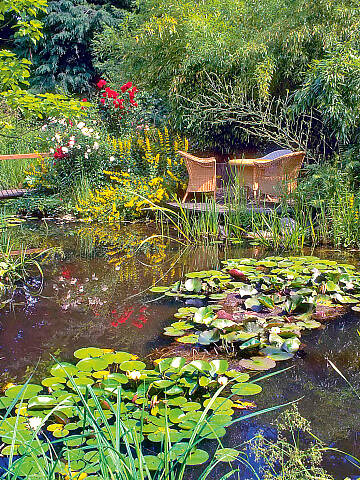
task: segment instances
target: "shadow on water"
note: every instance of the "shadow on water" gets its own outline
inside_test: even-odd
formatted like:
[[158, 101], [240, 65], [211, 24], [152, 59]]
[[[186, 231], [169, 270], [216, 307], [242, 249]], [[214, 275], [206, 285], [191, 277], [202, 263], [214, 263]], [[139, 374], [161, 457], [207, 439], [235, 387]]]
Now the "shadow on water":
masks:
[[[44, 267], [45, 285], [41, 296], [27, 295], [27, 301], [0, 312], [0, 382], [4, 383], [25, 378], [36, 369], [35, 378], [45, 376], [52, 355], [65, 360], [70, 360], [75, 349], [91, 345], [128, 351], [143, 356], [148, 354], [155, 348], [170, 343], [161, 334], [163, 327], [170, 322], [180, 303], [173, 300], [156, 299], [147, 290], [152, 284], [165, 285], [173, 282], [186, 272], [220, 267], [222, 259], [241, 257], [261, 257], [269, 253], [258, 248], [230, 247], [215, 245], [186, 248], [178, 244], [164, 245], [158, 240], [137, 251], [139, 240], [152, 235], [152, 230], [144, 226], [130, 225], [107, 232], [102, 228], [54, 225], [45, 229], [43, 225], [29, 224], [21, 227], [14, 235], [16, 242], [26, 241], [27, 247], [58, 246], [64, 252], [62, 257]], [[360, 338], [357, 332], [360, 322], [360, 313], [351, 312], [327, 325], [325, 329], [314, 331], [303, 337], [306, 346], [302, 355], [298, 355], [285, 366], [293, 365], [292, 369], [265, 380], [263, 393], [256, 398], [259, 409], [301, 398], [299, 405], [300, 414], [311, 421], [314, 433], [327, 443], [360, 458], [360, 402], [328, 364], [330, 358], [347, 377], [360, 393]], [[224, 439], [224, 445], [233, 446], [251, 438], [261, 429], [270, 437], [275, 436], [275, 430], [271, 423], [277, 414], [268, 414], [231, 428]], [[346, 475], [356, 479], [360, 472], [346, 461], [345, 456], [327, 455], [326, 466], [335, 477], [342, 480]], [[338, 251], [319, 250], [312, 253], [321, 257], [358, 264], [356, 256]]]

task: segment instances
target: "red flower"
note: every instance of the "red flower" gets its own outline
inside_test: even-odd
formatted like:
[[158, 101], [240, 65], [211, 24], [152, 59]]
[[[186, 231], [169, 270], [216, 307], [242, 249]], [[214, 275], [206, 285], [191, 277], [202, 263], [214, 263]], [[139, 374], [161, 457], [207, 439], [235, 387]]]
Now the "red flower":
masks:
[[53, 155], [55, 159], [59, 158], [63, 158], [65, 156], [63, 152], [62, 151], [61, 147], [58, 147], [55, 152], [54, 155]]
[[86, 102], [89, 101], [85, 98], [84, 98], [80, 101], [82, 102]]
[[103, 106], [104, 105], [106, 100], [104, 99], [106, 98], [102, 98], [101, 100], [100, 98], [100, 102]]
[[68, 279], [72, 278], [70, 270], [67, 268], [63, 268], [65, 269], [61, 272], [61, 276], [62, 276], [67, 279]]
[[132, 87], [132, 82], [129, 82], [125, 83], [125, 84], [121, 86], [121, 89], [122, 93], [123, 93], [128, 90], [128, 89]]
[[101, 89], [107, 85], [107, 83], [104, 79], [100, 79], [98, 83], [97, 82], [97, 87]]

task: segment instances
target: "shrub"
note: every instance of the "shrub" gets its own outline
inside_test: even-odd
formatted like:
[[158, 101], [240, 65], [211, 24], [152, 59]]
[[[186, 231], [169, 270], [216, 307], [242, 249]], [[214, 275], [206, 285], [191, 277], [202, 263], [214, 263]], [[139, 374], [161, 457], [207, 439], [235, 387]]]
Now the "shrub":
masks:
[[76, 208], [78, 212], [88, 220], [104, 221], [110, 224], [114, 224], [122, 220], [131, 220], [135, 218], [140, 217], [142, 213], [152, 207], [152, 205], [168, 199], [168, 195], [163, 185], [164, 182], [162, 178], [158, 177], [151, 180], [145, 177], [134, 177], [127, 173], [106, 172], [116, 183], [116, 187], [112, 186], [107, 186], [90, 194], [87, 200], [79, 200]]

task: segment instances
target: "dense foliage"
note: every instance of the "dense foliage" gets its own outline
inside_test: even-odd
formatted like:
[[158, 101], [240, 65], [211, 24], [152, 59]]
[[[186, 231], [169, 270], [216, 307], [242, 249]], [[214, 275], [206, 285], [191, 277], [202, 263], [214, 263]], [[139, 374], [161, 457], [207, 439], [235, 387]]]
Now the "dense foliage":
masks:
[[[229, 147], [248, 135], [245, 131], [223, 112], [222, 122], [213, 126], [217, 113], [215, 107], [212, 112], [204, 111], [204, 103], [216, 93], [220, 98], [232, 86], [232, 104], [248, 110], [247, 103], [252, 97], [261, 101], [256, 108], [261, 110], [261, 103], [276, 98], [284, 98], [288, 92], [297, 92], [294, 98], [294, 106], [310, 115], [312, 107], [319, 110], [320, 121], [327, 125], [329, 135], [347, 143], [354, 143], [354, 127], [357, 123], [356, 102], [357, 63], [359, 58], [358, 29], [359, 11], [355, 2], [339, 0], [314, 2], [295, 1], [245, 2], [211, 0], [206, 2], [158, 2], [143, 0], [139, 13], [132, 15], [117, 28], [109, 28], [99, 35], [94, 45], [98, 67], [114, 79], [125, 80], [124, 76], [132, 76], [140, 85], [152, 88], [169, 100], [173, 117], [179, 127], [188, 128], [199, 141], [207, 131], [205, 142]], [[210, 85], [209, 75], [217, 75], [215, 85]], [[340, 119], [345, 120], [339, 133], [338, 128]], [[199, 108], [193, 108], [199, 102]]]
[[50, 0], [48, 3], [47, 12], [43, 19], [42, 37], [36, 45], [26, 40], [17, 41], [17, 51], [21, 52], [24, 57], [31, 59], [33, 67], [33, 87], [40, 91], [88, 92], [96, 74], [93, 64], [90, 48], [91, 39], [106, 26], [116, 27], [120, 20], [124, 18], [127, 9], [131, 9], [135, 6], [135, 2], [131, 0], [117, 1], [58, 0], [57, 0]]
[[[78, 101], [59, 94], [47, 93], [41, 94], [33, 94], [28, 90], [30, 85], [29, 80], [31, 63], [28, 59], [19, 57], [13, 51], [3, 47], [0, 51], [0, 79], [1, 87], [0, 94], [5, 100], [5, 105], [13, 109], [18, 109], [23, 115], [43, 118], [47, 116], [69, 115], [80, 116], [82, 112]], [[0, 3], [0, 31], [7, 33], [10, 25], [15, 38], [26, 38], [34, 44], [42, 37], [42, 23], [36, 18], [41, 12], [46, 13], [47, 0], [7, 0]], [[7, 129], [13, 127], [6, 118], [12, 115], [4, 106], [2, 110], [6, 115], [0, 122], [1, 129]]]

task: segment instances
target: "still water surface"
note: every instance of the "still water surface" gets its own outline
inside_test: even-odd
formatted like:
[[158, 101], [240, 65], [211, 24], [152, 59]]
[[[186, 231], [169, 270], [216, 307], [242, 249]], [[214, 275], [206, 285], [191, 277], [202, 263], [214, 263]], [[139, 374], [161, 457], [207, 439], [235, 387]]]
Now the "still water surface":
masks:
[[[57, 246], [62, 253], [44, 268], [45, 280], [42, 295], [35, 296], [28, 294], [25, 303], [23, 296], [16, 297], [17, 304], [11, 309], [6, 308], [0, 311], [0, 382], [22, 380], [35, 370], [35, 377], [41, 378], [46, 372], [53, 356], [65, 360], [71, 360], [73, 351], [79, 347], [96, 346], [124, 350], [144, 356], [155, 348], [167, 345], [171, 342], [161, 335], [164, 326], [169, 324], [180, 303], [170, 299], [155, 299], [147, 290], [153, 283], [168, 285], [186, 272], [220, 267], [222, 259], [242, 257], [261, 257], [271, 254], [256, 247], [225, 247], [218, 245], [186, 248], [178, 243], [165, 247], [157, 239], [143, 251], [135, 251], [139, 240], [154, 233], [141, 227], [128, 225], [115, 232], [95, 231], [87, 227], [35, 224], [25, 224], [13, 234], [20, 241], [25, 239], [28, 247]], [[360, 338], [357, 332], [360, 327], [360, 314], [352, 312], [326, 325], [325, 329], [307, 334], [303, 339], [306, 345], [303, 354], [281, 365], [294, 367], [264, 381], [262, 394], [256, 397], [258, 407], [264, 408], [297, 399], [300, 413], [311, 422], [314, 433], [326, 442], [360, 458], [360, 402], [327, 362], [331, 359], [360, 393]], [[232, 428], [224, 439], [227, 446], [234, 446], [251, 438], [261, 429], [270, 437], [276, 433], [271, 423], [277, 414], [267, 414]], [[326, 466], [336, 478], [358, 478], [360, 471], [342, 456], [327, 455]], [[319, 250], [312, 253], [323, 258], [333, 259], [358, 265], [359, 261], [355, 254], [327, 250]], [[242, 478], [253, 478], [245, 473]]]

